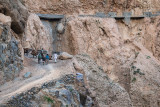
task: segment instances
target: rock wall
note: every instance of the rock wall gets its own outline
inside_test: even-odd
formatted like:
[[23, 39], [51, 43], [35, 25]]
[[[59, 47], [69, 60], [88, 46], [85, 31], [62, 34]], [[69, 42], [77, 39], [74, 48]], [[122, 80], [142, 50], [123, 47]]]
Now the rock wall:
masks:
[[11, 27], [14, 32], [18, 34], [22, 34], [24, 31], [26, 23], [26, 21], [28, 17], [28, 11], [24, 6], [19, 0], [0, 0], [0, 13], [4, 14], [5, 15], [10, 16], [12, 18]]
[[93, 102], [91, 97], [90, 96], [88, 92], [87, 94], [87, 89], [84, 87], [77, 84], [79, 84], [77, 80], [76, 81], [76, 76], [72, 75], [67, 75], [60, 78], [61, 79], [51, 81], [47, 83], [45, 83], [40, 87], [34, 87], [26, 92], [20, 94], [10, 99], [7, 104], [3, 105], [4, 106], [31, 106], [29, 107], [41, 106], [45, 107], [47, 106], [64, 107], [69, 106], [67, 107], [78, 106], [83, 107], [86, 105], [87, 107], [91, 107]]
[[159, 31], [160, 33], [160, 17], [158, 16], [159, 17], [151, 18], [146, 18], [145, 21], [145, 31], [143, 36], [144, 40], [144, 45], [147, 49], [151, 51], [156, 58], [160, 60], [160, 56], [159, 52], [160, 54], [160, 49], [159, 42], [160, 38], [159, 35], [160, 37]]
[[160, 18], [158, 15], [157, 17], [147, 18], [142, 19], [138, 20], [131, 20], [130, 24], [128, 25], [127, 25], [122, 21], [118, 21], [116, 22], [118, 25], [119, 32], [121, 33], [122, 37], [124, 40], [125, 41], [129, 40], [132, 41], [136, 41], [142, 43], [144, 47], [148, 49], [158, 60], [159, 58], [159, 28]]
[[[157, 46], [155, 41], [158, 40], [157, 35], [154, 31], [158, 29], [156, 19], [155, 24], [150, 23], [152, 19], [147, 19], [135, 20], [131, 21], [130, 25], [126, 25], [123, 21], [117, 21], [117, 22], [113, 19], [100, 18], [78, 17], [68, 17], [65, 33], [66, 34], [62, 35], [64, 43], [63, 45], [64, 49], [63, 50], [67, 51], [72, 54], [85, 53], [89, 54], [98, 64], [103, 67], [105, 71], [111, 79], [117, 82], [123, 86], [130, 95], [134, 106], [148, 106], [146, 105], [158, 107], [159, 105], [158, 94], [159, 96], [159, 78], [158, 80], [159, 74], [159, 61], [155, 57], [152, 50], [153, 46]], [[150, 95], [153, 91], [157, 96]], [[143, 85], [146, 84], [153, 84], [151, 85]], [[148, 91], [141, 91], [146, 90]]]
[[97, 12], [102, 12], [107, 13], [110, 11], [117, 12], [118, 14], [122, 14], [123, 11], [130, 11], [135, 15], [139, 15], [146, 11], [149, 12], [155, 12], [160, 11], [159, 2], [160, 1], [154, 0], [116, 0], [93, 0], [95, 1], [87, 0], [60, 0], [62, 1], [56, 0], [35, 0], [34, 2], [31, 0], [24, 0], [24, 2], [26, 6], [31, 12], [40, 13], [44, 13], [61, 14], [93, 14]]
[[48, 51], [50, 54], [53, 50], [53, 40], [54, 40], [52, 36], [51, 34], [50, 36], [50, 32], [49, 30], [51, 29], [46, 28], [42, 23], [39, 17], [35, 14], [31, 13], [28, 18], [27, 23], [26, 31], [25, 32], [25, 36], [23, 38], [23, 47], [28, 48], [39, 50], [43, 48], [44, 49]]
[[[141, 49], [141, 52], [138, 53], [137, 56], [134, 61], [132, 65], [131, 63], [130, 70], [130, 74], [131, 78], [130, 85], [130, 96], [135, 107], [139, 107], [141, 106], [150, 107], [148, 106], [159, 107], [160, 105], [160, 88], [159, 90], [160, 84], [160, 75], [159, 71], [160, 67], [159, 65], [160, 65], [159, 61], [151, 54], [148, 50], [138, 43], [134, 43]], [[150, 93], [155, 93], [154, 95]]]
[[25, 21], [26, 21], [28, 16], [28, 12], [27, 10], [22, 4], [19, 0], [0, 0], [0, 85], [4, 84], [4, 83], [9, 81], [12, 80], [19, 75], [19, 73], [23, 68], [23, 51], [21, 38], [23, 35], [25, 27]]
[[[77, 56], [78, 60], [82, 65], [84, 71], [90, 82], [87, 83], [91, 86], [91, 91], [96, 91], [95, 94], [100, 106], [125, 106], [129, 107], [133, 105], [136, 107], [149, 106], [160, 107], [159, 92], [160, 94], [159, 86], [160, 82], [159, 67], [160, 65], [158, 59], [160, 59], [159, 50], [159, 30], [160, 17], [140, 19], [141, 20], [132, 20], [127, 26], [123, 21], [115, 21], [114, 19], [85, 17], [71, 16], [67, 16], [65, 21], [66, 25], [64, 34], [61, 34], [62, 39], [62, 50], [72, 54], [87, 53], [100, 65], [105, 69], [103, 74], [101, 67], [97, 68], [91, 66], [95, 64], [90, 62], [90, 60]], [[159, 2], [156, 0], [128, 0], [127, 2], [124, 0], [107, 0], [92, 1], [90, 0], [60, 0], [62, 1], [54, 0], [20, 0], [0, 0], [0, 14], [0, 21], [1, 23], [0, 28], [0, 85], [15, 78], [23, 67], [22, 62], [23, 50], [21, 44], [22, 41], [23, 46], [28, 48], [39, 49], [43, 48], [51, 52], [53, 39], [43, 25], [38, 17], [34, 14], [30, 14], [27, 24], [27, 28], [25, 29], [25, 22], [28, 16], [28, 12], [22, 4], [23, 2], [29, 9], [29, 11], [37, 13], [70, 14], [94, 14], [97, 12], [102, 12], [106, 13], [110, 11], [114, 11], [120, 14], [124, 11], [130, 11], [136, 15], [142, 14], [145, 11], [153, 11], [151, 12], [159, 11]], [[27, 104], [38, 104], [39, 99], [34, 99], [35, 101], [31, 103], [31, 98], [37, 96], [27, 92], [28, 97], [27, 98]], [[25, 98], [19, 100], [19, 95], [16, 99], [11, 100], [11, 104], [19, 104], [22, 100], [22, 105], [26, 102]], [[120, 86], [112, 82], [105, 74], [106, 72], [110, 78], [121, 85]], [[46, 92], [48, 94], [49, 89], [42, 90], [42, 88], [35, 92], [39, 92], [41, 90]], [[50, 91], [56, 90], [54, 86]], [[47, 102], [41, 100], [42, 104]], [[24, 36], [22, 40], [18, 38]], [[79, 105], [79, 100], [75, 103]], [[6, 17], [5, 15], [9, 16], [11, 17]], [[23, 35], [25, 30], [25, 36]], [[66, 88], [65, 86], [60, 88]], [[56, 94], [54, 92], [50, 94]]]
[[[109, 19], [93, 18], [86, 18], [88, 17], [83, 18], [77, 17], [75, 17], [67, 23], [66, 31], [64, 35], [62, 35], [63, 39], [62, 41], [64, 41], [62, 47], [65, 47], [61, 50], [66, 51], [72, 54], [84, 53], [88, 53], [99, 65], [103, 66], [105, 71], [108, 72], [106, 71], [113, 68], [117, 65], [123, 64], [127, 59], [127, 57], [130, 57], [130, 54], [122, 55], [124, 54], [120, 52], [122, 51], [130, 53], [129, 52], [131, 51], [130, 47], [129, 49], [122, 47], [123, 41], [122, 35], [120, 33], [118, 29], [118, 27], [115, 20], [110, 18]], [[121, 57], [117, 57], [117, 55]], [[123, 57], [123, 59], [120, 59], [122, 58]]]
[[0, 33], [0, 85], [1, 85], [6, 82], [12, 80], [19, 75], [20, 70], [24, 69], [23, 68], [23, 62], [22, 57], [23, 53], [21, 43], [19, 40], [17, 35], [11, 30], [9, 25], [1, 24], [0, 27], [1, 32]]
[[109, 78], [100, 66], [97, 65], [88, 55], [84, 54], [80, 55], [76, 55], [76, 57], [79, 67], [83, 69], [82, 70], [81, 72], [84, 72], [85, 75], [87, 79], [86, 78], [86, 83], [88, 83], [89, 90], [92, 94], [91, 95], [95, 97], [99, 106], [100, 107], [132, 107], [132, 103], [129, 95], [125, 89], [121, 87], [118, 83], [116, 83]]

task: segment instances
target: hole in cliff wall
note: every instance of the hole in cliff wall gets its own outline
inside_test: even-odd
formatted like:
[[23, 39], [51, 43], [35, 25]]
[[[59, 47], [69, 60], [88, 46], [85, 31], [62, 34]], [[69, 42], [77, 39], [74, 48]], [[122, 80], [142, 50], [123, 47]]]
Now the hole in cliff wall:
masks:
[[20, 20], [21, 21], [12, 21], [11, 25], [11, 29], [17, 34], [22, 34], [24, 31], [25, 24], [24, 23], [26, 22], [24, 22]]
[[3, 4], [0, 4], [0, 13], [1, 13], [7, 16], [10, 16], [11, 12], [10, 14], [9, 8], [6, 7], [9, 7]]
[[59, 22], [59, 20], [49, 20], [41, 19], [42, 22], [45, 27], [46, 27], [47, 31], [49, 31], [50, 36], [53, 38], [53, 51], [57, 52], [58, 51], [57, 48], [57, 44], [58, 46], [57, 41], [57, 34], [56, 27]]
[[53, 44], [52, 42], [53, 48], [53, 53], [55, 52], [59, 52], [62, 50], [60, 49], [59, 49], [61, 45], [60, 42], [61, 38], [60, 40], [58, 36], [59, 35], [57, 31], [57, 26], [60, 22], [63, 17], [63, 15], [58, 15], [44, 14], [36, 14], [40, 17], [41, 21], [45, 27], [48, 32], [49, 32], [49, 34], [53, 40]]

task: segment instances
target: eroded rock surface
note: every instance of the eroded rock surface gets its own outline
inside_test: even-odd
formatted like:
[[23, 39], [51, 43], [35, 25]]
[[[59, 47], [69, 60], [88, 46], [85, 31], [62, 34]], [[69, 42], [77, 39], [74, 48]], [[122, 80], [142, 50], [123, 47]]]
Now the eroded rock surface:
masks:
[[[156, 46], [158, 51], [158, 45], [154, 45], [158, 39], [156, 31], [155, 31], [157, 24], [149, 24], [151, 19], [145, 19], [146, 24], [142, 25], [143, 21], [140, 24], [138, 20], [132, 21], [129, 26], [121, 22], [117, 21], [117, 22], [113, 19], [88, 18], [88, 17], [83, 18], [77, 17], [70, 17], [68, 21], [65, 33], [63, 36], [65, 46], [68, 48], [63, 49], [73, 54], [84, 53], [89, 54], [98, 64], [104, 68], [104, 72], [106, 72], [110, 78], [121, 85], [128, 92], [131, 97], [134, 106], [147, 106], [146, 102], [151, 102], [147, 104], [150, 106], [155, 105], [156, 107], [159, 106], [159, 88], [158, 90], [159, 84], [159, 79], [155, 79], [154, 77], [159, 77], [158, 68], [159, 70], [159, 61], [157, 61], [155, 57], [157, 57], [152, 50], [156, 48], [153, 47]], [[139, 63], [135, 66], [145, 63], [144, 64], [146, 68], [144, 70], [144, 65], [139, 67], [134, 70], [130, 70], [135, 63]], [[143, 83], [148, 84], [157, 84], [151, 88], [150, 86], [146, 87]], [[141, 71], [139, 76], [134, 77], [134, 71], [137, 72]], [[149, 94], [153, 92], [158, 94], [154, 97]], [[151, 58], [153, 63], [147, 61]], [[137, 59], [139, 54], [141, 55], [141, 58]], [[133, 82], [136, 80], [141, 80], [137, 82], [139, 83]], [[145, 65], [146, 62], [150, 63], [149, 65]], [[136, 85], [134, 84], [139, 84], [139, 89]], [[146, 89], [149, 91], [140, 91]], [[157, 23], [158, 19], [154, 21]], [[137, 95], [142, 95], [140, 97]], [[136, 98], [138, 97], [138, 101]], [[149, 72], [151, 73], [144, 73]]]
[[28, 12], [26, 8], [19, 0], [0, 0], [0, 13], [4, 13], [3, 14], [11, 17], [12, 19], [11, 27], [14, 32], [18, 34], [20, 34], [24, 32], [25, 27], [27, 18], [28, 18]]
[[53, 48], [52, 47], [53, 45], [52, 44], [54, 39], [53, 38], [51, 34], [50, 36], [48, 29], [44, 27], [44, 26], [40, 20], [40, 18], [35, 14], [30, 14], [27, 21], [27, 25], [24, 38], [23, 39], [23, 47], [28, 48], [39, 50], [43, 48], [44, 49], [48, 51], [48, 52], [52, 52]]
[[21, 45], [19, 39], [15, 38], [18, 36], [10, 29], [10, 26], [6, 25], [0, 25], [0, 29], [2, 30], [0, 36], [0, 84], [2, 84], [8, 81], [12, 80], [19, 75], [20, 70], [22, 70], [23, 66], [22, 54], [22, 50], [23, 50]]
[[57, 57], [62, 60], [72, 59], [74, 57], [66, 52], [63, 52]]
[[[72, 107], [76, 106], [85, 107], [102, 107], [100, 106], [106, 107], [110, 106], [125, 107], [131, 107], [132, 105], [129, 95], [126, 90], [119, 85], [119, 84], [115, 83], [104, 73], [103, 69], [98, 66], [88, 55], [78, 55], [73, 58], [74, 59], [67, 60], [66, 67], [66, 71], [70, 71], [72, 70], [80, 74], [79, 72], [83, 74], [81, 79], [73, 74], [69, 74], [55, 80], [50, 77], [48, 77], [49, 81], [45, 82], [41, 85], [27, 90], [28, 91], [20, 92], [19, 94], [15, 94], [9, 98], [7, 98], [4, 103], [3, 101], [4, 106], [26, 106], [26, 105], [31, 107], [38, 106], [46, 106], [67, 107], [65, 106]], [[74, 68], [74, 63], [77, 62], [82, 69], [81, 71], [76, 71], [77, 69]], [[57, 71], [61, 70], [60, 66], [57, 70]]]
[[[18, 106], [16, 107], [24, 106], [28, 106], [32, 107], [39, 106], [49, 106], [64, 107], [68, 106], [69, 107], [79, 106], [80, 107], [91, 107], [93, 103], [92, 99], [87, 91], [87, 90], [88, 89], [81, 85], [77, 85], [79, 84], [74, 75], [66, 75], [60, 79], [51, 81], [47, 83], [45, 83], [40, 87], [35, 87], [30, 90], [29, 90], [26, 92], [13, 97], [5, 106]], [[83, 82], [82, 83], [83, 85]]]
[[0, 75], [1, 73], [0, 80], [0, 84], [2, 84], [11, 80], [12, 80], [19, 75], [19, 73], [23, 68], [23, 51], [21, 37], [23, 35], [27, 18], [28, 18], [28, 12], [26, 8], [22, 4], [19, 0], [0, 0]]
[[109, 107], [107, 106], [114, 107], [132, 107], [132, 103], [128, 93], [127, 92], [127, 91], [118, 84], [113, 82], [106, 74], [101, 67], [96, 64], [88, 55], [83, 54], [81, 55], [76, 56], [76, 58], [78, 62], [83, 69], [83, 71], [87, 79], [88, 80], [86, 80], [90, 88], [89, 89], [89, 90], [92, 94], [97, 100], [97, 104], [98, 103], [100, 107]]
[[94, 14], [97, 12], [102, 12], [106, 13], [111, 12], [117, 12], [120, 16], [125, 11], [130, 11], [135, 15], [142, 15], [144, 11], [145, 12], [156, 12], [160, 9], [159, 6], [160, 5], [159, 1], [155, 0], [117, 0], [93, 0], [95, 1], [87, 0], [60, 0], [62, 1], [56, 0], [35, 0], [34, 2], [31, 0], [24, 0], [24, 3], [26, 6], [31, 12], [40, 13], [65, 14]]
[[[105, 72], [109, 71], [117, 65], [115, 64], [122, 64], [131, 56], [129, 53], [132, 50], [129, 48], [122, 47], [123, 41], [122, 36], [118, 29], [118, 27], [115, 20], [110, 18], [104, 18], [106, 19], [98, 18], [90, 18], [84, 17], [86, 18], [76, 17], [72, 17], [72, 18], [67, 24], [66, 30], [64, 35], [62, 35], [63, 39], [62, 46], [63, 47], [65, 48], [61, 49], [72, 54], [86, 53], [90, 56], [100, 65], [104, 67]], [[121, 51], [128, 52], [125, 56]], [[117, 57], [117, 55], [119, 56], [121, 57]], [[123, 60], [122, 58], [123, 55]]]

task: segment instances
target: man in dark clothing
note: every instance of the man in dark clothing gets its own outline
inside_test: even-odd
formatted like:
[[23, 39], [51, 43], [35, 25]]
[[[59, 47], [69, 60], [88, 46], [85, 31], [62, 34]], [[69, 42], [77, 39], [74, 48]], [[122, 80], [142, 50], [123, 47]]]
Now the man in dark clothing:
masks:
[[46, 60], [46, 59], [43, 54], [44, 53], [41, 53], [43, 64], [44, 66], [44, 64]]
[[47, 53], [46, 58], [46, 64], [48, 64], [49, 60], [49, 55]]
[[42, 56], [40, 52], [38, 55], [38, 63], [39, 65], [42, 58]]

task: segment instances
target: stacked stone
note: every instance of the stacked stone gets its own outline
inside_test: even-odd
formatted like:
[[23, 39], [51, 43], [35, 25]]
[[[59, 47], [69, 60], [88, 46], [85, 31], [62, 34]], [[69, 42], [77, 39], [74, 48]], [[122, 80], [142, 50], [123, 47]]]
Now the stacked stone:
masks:
[[[12, 97], [4, 106], [14, 107], [33, 107], [37, 106], [50, 107], [52, 106], [57, 107], [92, 107], [93, 102], [92, 99], [88, 93], [87, 88], [84, 86], [77, 85], [80, 84], [75, 81], [77, 81], [76, 76], [71, 74], [72, 75], [66, 75], [60, 79], [56, 80], [53, 80], [47, 83], [44, 83], [42, 86], [38, 87], [34, 87], [26, 92], [20, 94]], [[1, 107], [1, 103], [0, 105]]]
[[12, 80], [17, 76], [19, 75], [20, 70], [22, 70], [23, 66], [23, 61], [21, 57], [21, 53], [19, 45], [19, 43], [13, 35], [13, 33], [11, 33], [10, 24], [11, 26], [11, 18], [8, 16], [6, 16], [2, 14], [0, 14], [0, 24], [1, 22], [0, 27], [0, 85], [8, 81]]

